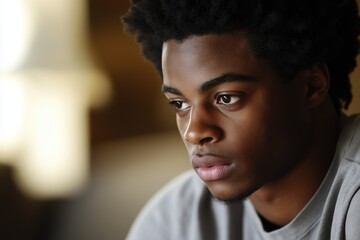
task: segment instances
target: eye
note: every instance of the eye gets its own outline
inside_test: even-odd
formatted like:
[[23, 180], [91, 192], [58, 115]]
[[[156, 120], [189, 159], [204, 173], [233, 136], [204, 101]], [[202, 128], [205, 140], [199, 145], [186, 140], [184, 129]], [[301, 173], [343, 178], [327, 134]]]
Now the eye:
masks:
[[171, 100], [170, 99], [169, 104], [172, 106], [178, 111], [183, 111], [189, 108], [190, 106], [189, 104], [182, 100]]
[[233, 95], [226, 94], [222, 95], [218, 95], [216, 98], [216, 104], [223, 105], [231, 105], [236, 103], [242, 98], [238, 95]]

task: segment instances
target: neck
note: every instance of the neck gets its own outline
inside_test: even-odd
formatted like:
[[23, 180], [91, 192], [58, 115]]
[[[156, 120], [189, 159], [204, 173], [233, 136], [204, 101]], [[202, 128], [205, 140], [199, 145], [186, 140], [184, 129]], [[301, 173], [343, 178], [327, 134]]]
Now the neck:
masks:
[[331, 164], [335, 150], [338, 136], [338, 117], [337, 113], [333, 107], [324, 107], [323, 112], [316, 115], [317, 120], [315, 121], [313, 138], [308, 151], [303, 160], [292, 170], [283, 177], [276, 181], [263, 186], [257, 191], [251, 195], [250, 199], [255, 208], [261, 216], [270, 222], [279, 226], [283, 226], [287, 224], [296, 217], [296, 215], [300, 212], [313, 196], [321, 184]]

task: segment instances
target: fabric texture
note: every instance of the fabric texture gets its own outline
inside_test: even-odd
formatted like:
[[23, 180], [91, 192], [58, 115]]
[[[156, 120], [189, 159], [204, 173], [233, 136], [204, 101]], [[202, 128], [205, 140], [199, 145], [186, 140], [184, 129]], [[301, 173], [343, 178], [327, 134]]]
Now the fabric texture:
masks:
[[297, 216], [287, 225], [277, 230], [270, 232], [264, 231], [259, 217], [250, 201], [246, 200], [232, 205], [226, 205], [214, 199], [209, 192], [204, 184], [193, 171], [186, 172], [175, 179], [159, 192], [153, 198], [142, 211], [134, 223], [128, 235], [127, 240], [228, 240], [236, 239], [241, 240], [298, 240], [302, 239], [319, 240], [338, 240], [342, 239], [351, 240], [360, 239], [360, 133], [360, 116], [343, 117], [343, 125], [332, 164], [329, 169], [327, 174], [319, 188], [312, 198]]

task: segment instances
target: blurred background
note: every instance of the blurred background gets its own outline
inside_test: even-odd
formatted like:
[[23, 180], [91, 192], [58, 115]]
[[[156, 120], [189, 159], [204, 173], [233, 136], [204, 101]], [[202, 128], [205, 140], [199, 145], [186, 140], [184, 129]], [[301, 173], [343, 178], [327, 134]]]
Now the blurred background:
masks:
[[[174, 117], [160, 91], [161, 82], [151, 64], [143, 59], [134, 38], [124, 33], [121, 18], [130, 6], [127, 0], [0, 0], [0, 239], [11, 240], [24, 239], [85, 240], [98, 239], [123, 239], [138, 212], [152, 194], [170, 179], [189, 168], [185, 150], [176, 132]], [[360, 112], [360, 68], [352, 74], [354, 98], [348, 114]]]

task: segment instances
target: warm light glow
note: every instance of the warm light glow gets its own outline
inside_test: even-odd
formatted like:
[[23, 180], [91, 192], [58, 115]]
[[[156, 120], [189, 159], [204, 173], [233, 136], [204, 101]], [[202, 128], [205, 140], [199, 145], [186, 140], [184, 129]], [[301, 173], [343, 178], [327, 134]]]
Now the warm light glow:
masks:
[[18, 154], [20, 145], [23, 138], [23, 130], [24, 115], [23, 117], [24, 109], [24, 84], [25, 80], [17, 76], [5, 74], [0, 74], [0, 163], [10, 163], [11, 160], [15, 159], [17, 154]]
[[28, 92], [27, 106], [25, 118], [26, 118], [25, 144], [22, 151], [21, 161], [16, 166], [17, 175], [20, 186], [27, 194], [37, 198], [51, 197], [52, 198], [70, 195], [80, 189], [85, 182], [87, 175], [88, 152], [87, 119], [87, 113], [88, 103], [85, 99], [89, 93], [82, 90], [82, 84], [85, 84], [85, 79], [79, 79], [71, 73], [47, 72], [42, 72], [33, 73], [33, 79], [29, 79], [30, 81]]
[[14, 167], [15, 180], [24, 193], [35, 198], [60, 198], [67, 197], [81, 189], [87, 180], [89, 155], [88, 114], [90, 107], [100, 106], [107, 100], [109, 89], [106, 77], [94, 66], [91, 56], [87, 48], [86, 33], [86, 0], [0, 0], [0, 163], [6, 163]]
[[31, 42], [32, 33], [34, 32], [34, 21], [33, 16], [30, 15], [31, 12], [28, 7], [29, 1], [19, 0], [0, 0], [0, 69], [1, 72], [7, 71], [15, 69], [20, 66], [24, 59], [28, 46]]

